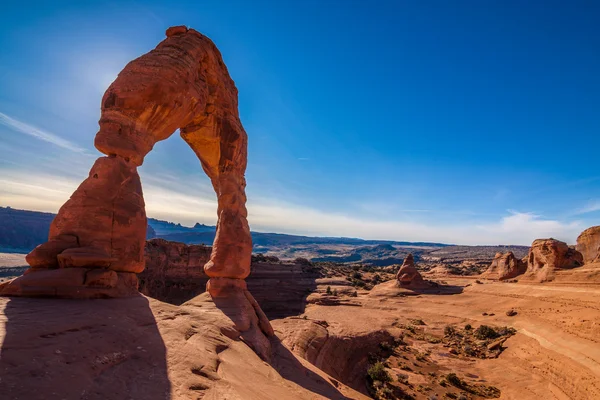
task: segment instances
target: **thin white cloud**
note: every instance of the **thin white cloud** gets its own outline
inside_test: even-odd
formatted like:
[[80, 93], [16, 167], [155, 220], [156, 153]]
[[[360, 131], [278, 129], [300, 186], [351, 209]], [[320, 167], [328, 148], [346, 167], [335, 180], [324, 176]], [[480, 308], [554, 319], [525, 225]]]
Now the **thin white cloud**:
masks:
[[[340, 236], [379, 240], [420, 241], [478, 245], [510, 244], [529, 245], [534, 239], [553, 237], [573, 244], [580, 232], [587, 227], [579, 221], [561, 221], [543, 218], [532, 213], [508, 211], [506, 215], [477, 223], [470, 220], [462, 221], [460, 215], [451, 223], [429, 223], [388, 218], [373, 218], [358, 214], [333, 213], [286, 202], [250, 196], [248, 206], [250, 227], [256, 231], [325, 236]], [[216, 222], [216, 199], [211, 187], [200, 180], [195, 184], [179, 184], [180, 180], [171, 180], [169, 175], [142, 178], [147, 213], [149, 217], [169, 220], [190, 226], [197, 222], [211, 224]], [[56, 212], [76, 188], [80, 182], [66, 177], [38, 174], [27, 174], [15, 171], [4, 170], [0, 184], [0, 205], [44, 211]]]
[[579, 209], [574, 212], [574, 215], [578, 215], [585, 214], [593, 212], [600, 211], [600, 200], [593, 200], [589, 202], [585, 205], [585, 206]]
[[36, 127], [15, 119], [1, 112], [0, 113], [0, 124], [4, 125], [13, 130], [14, 131], [34, 137], [38, 139], [72, 151], [80, 153], [85, 153], [85, 149], [82, 148], [65, 139]]

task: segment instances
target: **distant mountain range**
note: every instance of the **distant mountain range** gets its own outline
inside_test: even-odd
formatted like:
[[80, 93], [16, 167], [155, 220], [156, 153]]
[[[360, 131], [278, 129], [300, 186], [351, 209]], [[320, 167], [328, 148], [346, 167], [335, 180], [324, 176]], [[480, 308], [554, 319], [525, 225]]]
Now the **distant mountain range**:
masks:
[[[49, 226], [56, 214], [16, 209], [9, 207], [0, 207], [0, 252], [28, 252], [39, 244], [47, 241]], [[384, 245], [431, 247], [443, 247], [448, 245], [439, 243], [377, 240], [365, 240], [357, 238], [331, 237], [315, 237], [275, 233], [251, 232], [255, 251], [259, 252], [268, 251], [270, 247], [305, 245], [342, 245], [363, 246]], [[197, 223], [192, 227], [152, 218], [148, 218], [147, 238], [158, 238], [190, 244], [201, 244], [212, 245], [216, 231], [216, 227]]]

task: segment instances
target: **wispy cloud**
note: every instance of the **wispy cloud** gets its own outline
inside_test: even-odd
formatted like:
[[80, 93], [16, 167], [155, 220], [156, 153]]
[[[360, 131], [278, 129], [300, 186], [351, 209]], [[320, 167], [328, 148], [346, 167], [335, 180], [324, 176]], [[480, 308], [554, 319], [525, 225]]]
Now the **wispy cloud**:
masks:
[[588, 202], [585, 206], [578, 209], [572, 214], [576, 215], [580, 215], [598, 211], [600, 211], [600, 200], [593, 200]]
[[[454, 221], [440, 222], [408, 221], [394, 213], [383, 216], [366, 215], [358, 213], [331, 212], [270, 198], [250, 196], [248, 206], [250, 226], [256, 231], [327, 236], [339, 236], [408, 241], [425, 241], [464, 244], [514, 244], [529, 245], [534, 239], [552, 237], [572, 243], [580, 232], [587, 227], [580, 221], [564, 221], [544, 218], [533, 213], [508, 210], [504, 215], [491, 217], [479, 222], [464, 220], [459, 215]], [[209, 184], [198, 179], [196, 183], [188, 184], [189, 180], [175, 179], [165, 174], [142, 176], [145, 201], [148, 216], [191, 225], [197, 222], [212, 224], [216, 222], [217, 205], [215, 195]], [[0, 183], [0, 205], [54, 212], [66, 201], [79, 183], [78, 179], [42, 174], [27, 174], [20, 171], [4, 170]]]
[[73, 143], [54, 134], [13, 118], [1, 112], [0, 113], [0, 124], [6, 126], [14, 131], [34, 137], [38, 139], [55, 145], [79, 153], [85, 153], [85, 149], [78, 146]]

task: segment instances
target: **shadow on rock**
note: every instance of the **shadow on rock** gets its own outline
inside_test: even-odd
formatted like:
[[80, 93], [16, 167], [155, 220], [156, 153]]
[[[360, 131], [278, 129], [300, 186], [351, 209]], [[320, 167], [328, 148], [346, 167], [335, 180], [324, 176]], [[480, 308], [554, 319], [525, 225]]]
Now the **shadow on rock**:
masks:
[[133, 298], [102, 300], [76, 300], [21, 298], [0, 299], [5, 317], [0, 358], [0, 390], [2, 399], [148, 399], [155, 400], [171, 399], [171, 386], [167, 372], [166, 349], [147, 299], [141, 296]]
[[350, 398], [343, 395], [337, 388], [340, 384], [337, 380], [330, 378], [328, 379], [317, 374], [304, 366], [281, 342], [276, 336], [271, 339], [271, 345], [273, 354], [273, 358], [271, 365], [283, 378], [293, 382], [302, 387], [314, 393], [329, 399], [338, 400], [348, 400]]

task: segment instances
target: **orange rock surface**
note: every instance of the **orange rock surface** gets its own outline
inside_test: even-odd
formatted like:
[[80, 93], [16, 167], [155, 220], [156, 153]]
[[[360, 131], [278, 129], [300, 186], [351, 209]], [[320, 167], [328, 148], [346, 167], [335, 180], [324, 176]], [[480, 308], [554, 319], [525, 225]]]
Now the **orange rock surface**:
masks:
[[569, 247], [566, 243], [553, 239], [538, 239], [533, 242], [528, 255], [528, 263], [526, 272], [523, 276], [523, 278], [541, 282], [554, 280], [555, 271], [563, 269], [569, 269], [581, 266], [583, 263], [583, 257], [581, 253]]
[[[100, 129], [95, 138], [95, 147], [106, 155], [95, 162], [88, 177], [61, 208], [50, 229], [48, 241], [35, 249], [26, 257], [32, 272], [12, 283], [11, 289], [0, 289], [3, 294], [16, 295], [23, 294], [19, 286], [27, 285], [33, 274], [41, 270], [53, 270], [49, 274], [63, 279], [66, 275], [58, 270], [66, 268], [107, 269], [120, 273], [140, 273], [144, 268], [144, 248], [147, 225], [142, 190], [137, 168], [158, 141], [166, 139], [179, 129], [183, 138], [198, 156], [214, 187], [218, 200], [218, 215], [217, 232], [210, 259], [204, 267], [208, 277], [243, 279], [249, 274], [252, 244], [247, 218], [244, 174], [247, 161], [247, 136], [240, 122], [237, 108], [237, 91], [217, 48], [209, 39], [193, 29], [179, 26], [167, 29], [167, 38], [153, 50], [128, 64], [105, 92], [101, 105]], [[93, 291], [83, 290], [81, 297], [95, 297]], [[48, 287], [48, 295], [56, 294], [56, 286]]]
[[482, 274], [482, 277], [490, 279], [497, 279], [499, 280], [512, 279], [526, 272], [527, 264], [516, 258], [512, 252], [505, 253], [497, 253], [489, 268]]
[[597, 262], [600, 262], [600, 226], [596, 226], [589, 228], [582, 232], [577, 239], [577, 244], [576, 249], [583, 255], [583, 259], [585, 264]]
[[408, 254], [398, 272], [396, 276], [396, 279], [399, 285], [405, 287], [415, 287], [415, 288], [428, 286], [415, 266], [414, 261], [412, 254]]
[[257, 303], [247, 290], [244, 280], [250, 272], [252, 244], [247, 218], [244, 174], [247, 162], [247, 137], [238, 115], [237, 91], [218, 50], [211, 40], [194, 30], [180, 26], [167, 29], [167, 37], [153, 50], [129, 63], [105, 92], [101, 105], [100, 129], [95, 138], [95, 148], [108, 156], [98, 158], [86, 179], [61, 208], [51, 225], [48, 241], [32, 251], [27, 258], [31, 268], [22, 276], [0, 286], [0, 294], [18, 296], [43, 296], [84, 298], [137, 296], [137, 275], [144, 270], [144, 250], [147, 226], [142, 189], [137, 169], [157, 142], [166, 139], [179, 129], [183, 138], [195, 152], [212, 183], [218, 200], [218, 215], [217, 230], [210, 259], [203, 267], [207, 275], [217, 280], [208, 282], [207, 289], [218, 304], [226, 308], [247, 342], [265, 359], [269, 358], [270, 346], [267, 336], [272, 336], [272, 328]]

